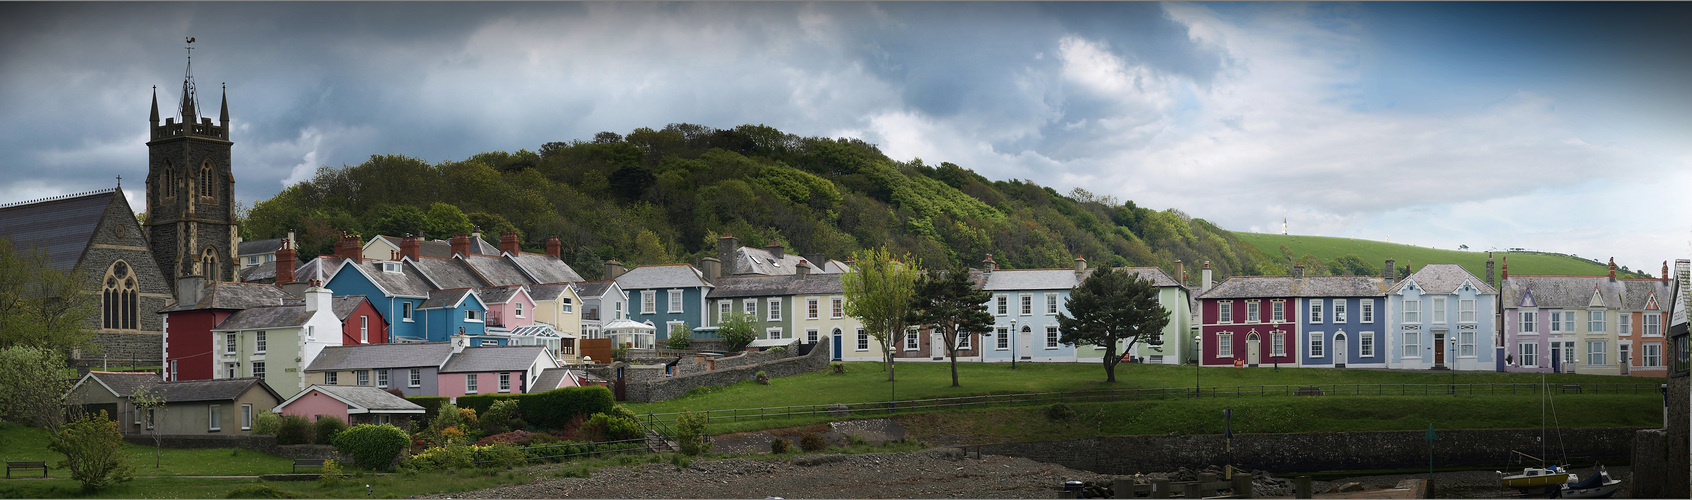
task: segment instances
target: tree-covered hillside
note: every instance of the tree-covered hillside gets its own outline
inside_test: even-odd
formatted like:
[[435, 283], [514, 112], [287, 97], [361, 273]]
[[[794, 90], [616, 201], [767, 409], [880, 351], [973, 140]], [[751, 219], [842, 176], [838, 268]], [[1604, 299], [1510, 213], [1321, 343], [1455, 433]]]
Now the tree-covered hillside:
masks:
[[361, 165], [320, 169], [313, 180], [288, 187], [273, 198], [255, 203], [240, 228], [246, 239], [275, 238], [295, 229], [305, 254], [328, 253], [341, 230], [365, 236], [419, 234], [439, 240], [479, 225], [494, 243], [502, 231], [517, 231], [526, 249], [539, 250], [550, 235], [561, 238], [565, 260], [590, 279], [599, 277], [603, 260], [615, 258], [630, 266], [691, 261], [714, 254], [716, 236], [729, 232], [753, 247], [779, 241], [799, 255], [843, 258], [855, 249], [882, 246], [918, 256], [929, 266], [963, 261], [975, 266], [988, 253], [1004, 268], [1069, 267], [1078, 253], [1095, 266], [1159, 266], [1172, 271], [1176, 260], [1184, 260], [1195, 277], [1199, 262], [1210, 261], [1218, 275], [1284, 273], [1286, 269], [1218, 227], [1175, 210], [1156, 211], [1078, 189], [1066, 195], [1025, 180], [993, 181], [949, 162], [930, 167], [921, 160], [895, 161], [861, 140], [800, 137], [757, 124], [725, 129], [674, 123], [661, 130], [639, 128], [625, 136], [603, 131], [590, 141], [550, 142], [535, 151], [493, 152], [433, 165], [401, 155], [374, 156]]

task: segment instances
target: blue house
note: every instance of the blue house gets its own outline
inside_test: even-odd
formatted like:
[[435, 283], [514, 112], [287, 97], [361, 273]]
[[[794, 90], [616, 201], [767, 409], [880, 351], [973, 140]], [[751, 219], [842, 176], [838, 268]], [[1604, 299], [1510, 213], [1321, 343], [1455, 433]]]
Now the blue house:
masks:
[[354, 295], [364, 295], [389, 323], [390, 342], [418, 342], [425, 341], [430, 337], [418, 310], [429, 297], [432, 286], [427, 277], [407, 261], [358, 261], [345, 258], [325, 287], [332, 289], [337, 296]]
[[[1079, 257], [1075, 269], [998, 270], [989, 256], [978, 278], [982, 288], [992, 293], [986, 308], [994, 320], [990, 333], [983, 335], [979, 351], [984, 362], [1030, 361], [1039, 362], [1073, 362], [1077, 360], [1077, 346], [1062, 343], [1057, 318], [1060, 313], [1067, 314], [1065, 303], [1072, 290], [1092, 272]], [[1084, 346], [1079, 349], [1095, 349], [1096, 346]], [[902, 350], [907, 346], [894, 346]]]
[[1384, 280], [1375, 276], [1349, 276], [1299, 277], [1302, 273], [1302, 267], [1295, 267], [1294, 293], [1301, 315], [1298, 315], [1299, 363], [1303, 366], [1330, 367], [1387, 367], [1389, 353], [1384, 347], [1387, 322], [1384, 316]]
[[504, 340], [495, 340], [486, 337], [487, 305], [470, 289], [431, 290], [428, 297], [418, 309], [422, 316], [424, 328], [428, 335], [426, 341], [435, 342], [449, 341], [451, 336], [464, 335], [471, 338], [471, 346], [492, 345], [504, 345]]
[[1459, 370], [1488, 371], [1496, 370], [1495, 331], [1495, 308], [1498, 295], [1497, 290], [1458, 265], [1437, 264], [1425, 266], [1387, 289], [1391, 338], [1390, 348], [1392, 368], [1446, 368]]
[[627, 318], [638, 323], [644, 323], [655, 328], [656, 341], [661, 343], [667, 339], [669, 330], [684, 323], [690, 328], [709, 326], [706, 311], [706, 298], [713, 287], [705, 278], [704, 274], [692, 265], [681, 264], [645, 266], [622, 272], [622, 265], [612, 260], [606, 264], [608, 276], [625, 292], [629, 309]]

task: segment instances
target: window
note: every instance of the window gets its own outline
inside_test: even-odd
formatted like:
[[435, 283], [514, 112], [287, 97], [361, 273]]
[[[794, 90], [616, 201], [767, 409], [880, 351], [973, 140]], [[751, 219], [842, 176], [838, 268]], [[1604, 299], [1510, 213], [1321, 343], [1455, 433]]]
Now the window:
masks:
[[178, 360], [171, 360], [169, 363], [169, 377], [168, 381], [173, 381], [178, 380]]
[[614, 308], [614, 317], [611, 319], [622, 319], [624, 315], [624, 304], [621, 300], [617, 300], [613, 302]]
[[1567, 342], [1564, 342], [1563, 355], [1563, 360], [1565, 364], [1571, 364], [1575, 363], [1576, 355], [1575, 348], [1575, 342], [1571, 341]]
[[1059, 328], [1055, 326], [1048, 326], [1046, 329], [1046, 349], [1054, 349], [1058, 348], [1060, 339]]
[[995, 347], [996, 350], [1009, 350], [1009, 332], [1007, 328], [998, 328], [997, 331]]
[[523, 306], [523, 302], [513, 302], [514, 310], [514, 316], [519, 318], [524, 317]]
[[109, 329], [138, 329], [138, 287], [137, 278], [126, 262], [120, 260], [113, 263], [106, 273], [101, 300], [102, 327]]
[[251, 369], [252, 377], [263, 379], [265, 377], [266, 371], [265, 361], [253, 361], [251, 364]]
[[1472, 357], [1476, 355], [1476, 333], [1472, 331], [1463, 331], [1458, 334], [1459, 348], [1459, 355], [1465, 357]]
[[387, 389], [389, 385], [389, 370], [377, 370], [376, 374], [377, 376], [377, 388]]
[[1312, 299], [1309, 303], [1309, 321], [1314, 324], [1323, 322], [1323, 301], [1319, 299]]
[[1021, 315], [1025, 316], [1032, 315], [1032, 296], [1026, 294], [1020, 295]]
[[1363, 323], [1374, 323], [1374, 304], [1372, 300], [1362, 300], [1360, 303], [1360, 321]]
[[325, 385], [338, 385], [338, 372], [331, 371], [325, 373]]
[[225, 353], [230, 355], [237, 353], [237, 336], [233, 333], [225, 334]]
[[1643, 330], [1642, 334], [1646, 336], [1658, 336], [1662, 335], [1660, 326], [1661, 318], [1659, 313], [1646, 312], [1643, 318]]
[[1004, 295], [998, 295], [995, 297], [996, 305], [996, 315], [1008, 315], [1008, 297]]
[[1618, 343], [1618, 350], [1617, 363], [1621, 365], [1627, 365], [1630, 361], [1631, 349], [1631, 345]]
[[309, 325], [306, 327], [307, 337], [308, 340], [315, 340], [315, 325]]
[[499, 381], [499, 392], [504, 393], [510, 392], [511, 388], [510, 373], [498, 373]]
[[209, 431], [221, 431], [221, 412], [220, 405], [209, 405]]
[[1420, 358], [1421, 352], [1421, 346], [1419, 342], [1419, 333], [1407, 331], [1403, 335], [1403, 357], [1408, 358]]
[[561, 313], [573, 313], [573, 299], [566, 297], [561, 299]]
[[726, 321], [732, 312], [732, 300], [718, 300], [718, 317], [719, 321]]
[[1058, 314], [1058, 294], [1054, 293], [1045, 293], [1046, 305], [1046, 315], [1054, 315], [1054, 316]]
[[149, 408], [146, 415], [146, 429], [153, 429], [156, 421], [155, 409]]
[[1590, 332], [1602, 332], [1606, 330], [1606, 313], [1602, 310], [1594, 310], [1588, 312], [1589, 323], [1588, 330]]
[[683, 299], [684, 295], [682, 289], [669, 289], [667, 296], [669, 305], [668, 312], [674, 314], [683, 312]]
[[1536, 315], [1534, 311], [1520, 311], [1518, 321], [1518, 332], [1526, 334], [1531, 334], [1536, 333]]
[[1226, 333], [1217, 335], [1218, 341], [1218, 357], [1226, 358], [1233, 356], [1232, 335], [1233, 334]]
[[1472, 299], [1460, 299], [1459, 302], [1460, 315], [1459, 322], [1472, 323], [1477, 321], [1477, 317], [1476, 300]]
[[267, 349], [266, 332], [262, 331], [257, 331], [255, 334], [255, 354], [261, 354], [265, 353]]
[[819, 331], [813, 328], [806, 330], [806, 339], [807, 343], [816, 344], [819, 340]]
[[869, 348], [869, 337], [866, 331], [860, 328], [856, 332], [856, 351], [867, 351]]
[[1324, 357], [1324, 334], [1321, 332], [1311, 332], [1309, 335], [1309, 356], [1315, 358]]
[[361, 386], [368, 386], [370, 383], [369, 374], [369, 370], [355, 370], [356, 385]]
[[241, 411], [241, 430], [251, 430], [253, 419], [253, 404], [242, 404]]
[[1333, 305], [1333, 321], [1337, 323], [1344, 323], [1347, 319], [1347, 303], [1343, 300], [1336, 300]]
[[422, 378], [421, 373], [421, 369], [417, 368], [409, 369], [409, 377], [408, 386], [413, 388], [420, 387]]
[[1644, 343], [1642, 346], [1643, 366], [1653, 368], [1662, 367], [1662, 343]]
[[392, 273], [396, 274], [401, 273], [401, 265], [397, 262], [381, 262], [381, 270], [386, 273]]
[[470, 322], [481, 322], [480, 315], [480, 311], [472, 309], [466, 309], [465, 312], [465, 321]]
[[768, 339], [779, 339], [784, 338], [784, 332], [782, 328], [778, 327], [774, 327], [766, 329], [766, 335]]
[[1446, 308], [1446, 297], [1433, 297], [1431, 302], [1432, 308], [1432, 314], [1431, 323], [1447, 323]]
[[908, 330], [904, 336], [904, 344], [905, 350], [910, 351], [919, 349], [919, 338], [916, 332]]
[[655, 294], [656, 292], [652, 290], [641, 291], [641, 314], [654, 314], [656, 309]]
[[806, 303], [807, 311], [806, 318], [812, 320], [819, 319], [820, 315], [820, 301], [816, 298], [808, 298]]
[[1588, 365], [1602, 365], [1607, 364], [1606, 347], [1606, 341], [1598, 340], [1592, 340], [1587, 342]]
[[1271, 302], [1271, 309], [1272, 321], [1276, 323], [1286, 322], [1285, 301], [1276, 300]]
[[[1374, 346], [1374, 332], [1362, 332], [1359, 336], [1359, 357], [1373, 357], [1375, 349]], [[1368, 304], [1366, 301], [1364, 304]]]
[[1550, 313], [1550, 332], [1554, 333], [1563, 332], [1573, 332], [1575, 329], [1575, 313], [1572, 311], [1560, 312], [1554, 311]]
[[1218, 323], [1232, 323], [1232, 301], [1224, 301], [1219, 303], [1219, 308]]
[[1285, 356], [1285, 337], [1280, 330], [1271, 332], [1272, 342], [1272, 356]]
[[226, 363], [225, 366], [226, 378], [234, 378], [238, 377], [239, 363], [235, 363]]
[[971, 336], [966, 332], [958, 332], [955, 344], [956, 348], [961, 350], [966, 349], [971, 349]]
[[1259, 321], [1260, 316], [1259, 305], [1258, 301], [1253, 300], [1251, 301], [1247, 301], [1246, 305], [1247, 305], [1245, 321], [1248, 323], [1255, 323]]
[[1420, 300], [1403, 300], [1404, 308], [1402, 315], [1402, 323], [1420, 323]]
[[1518, 358], [1521, 366], [1526, 367], [1537, 367], [1537, 350], [1538, 344], [1534, 342], [1525, 342], [1519, 344], [1518, 349], [1519, 354]]
[[831, 299], [831, 319], [839, 319], [843, 317], [843, 298], [835, 297]]
[[755, 299], [746, 299], [742, 301], [744, 314], [755, 317], [756, 313], [757, 304]]
[[413, 322], [413, 304], [409, 302], [402, 302], [402, 317], [404, 322]]
[[465, 375], [465, 390], [466, 394], [474, 394], [478, 392], [477, 382], [478, 384], [477, 375], [479, 374], [471, 373]]
[[1618, 333], [1621, 335], [1631, 335], [1632, 331], [1632, 315], [1627, 313], [1622, 313], [1618, 315]]
[[767, 303], [768, 311], [768, 321], [780, 321], [782, 318], [781, 310], [782, 310], [780, 299], [768, 299]]
[[369, 317], [360, 315], [360, 343], [369, 343]]

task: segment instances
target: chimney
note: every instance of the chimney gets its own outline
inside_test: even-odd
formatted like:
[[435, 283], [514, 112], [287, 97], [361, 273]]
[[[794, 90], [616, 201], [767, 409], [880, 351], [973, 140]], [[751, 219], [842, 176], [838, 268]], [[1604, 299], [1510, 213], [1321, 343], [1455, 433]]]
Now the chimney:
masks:
[[1496, 288], [1497, 284], [1495, 281], [1495, 264], [1493, 258], [1492, 252], [1488, 251], [1488, 258], [1485, 265], [1486, 283], [1490, 286]]
[[778, 241], [773, 241], [765, 247], [765, 250], [772, 254], [775, 259], [779, 260], [785, 258], [785, 250], [782, 244]]
[[205, 277], [195, 276], [183, 276], [176, 279], [176, 286], [177, 304], [181, 306], [196, 304], [203, 299], [203, 287], [206, 282]]
[[465, 348], [469, 346], [470, 338], [462, 333], [462, 327], [459, 327], [461, 331], [457, 334], [451, 336], [452, 350], [453, 355], [460, 354]]
[[736, 253], [739, 247], [738, 239], [731, 234], [724, 233], [717, 241], [717, 257], [722, 267], [721, 271], [721, 275], [726, 276], [731, 276], [737, 274], [736, 266], [737, 264]]
[[1305, 270], [1303, 264], [1295, 264], [1292, 277], [1296, 280], [1301, 280], [1305, 277], [1304, 274]]
[[1082, 255], [1078, 254], [1074, 261], [1074, 270], [1077, 280], [1082, 280], [1087, 268], [1087, 264], [1086, 261]]
[[1508, 263], [1507, 256], [1502, 257], [1501, 274], [1500, 280], [1507, 280], [1509, 276], [1508, 271]]
[[812, 268], [810, 264], [805, 260], [801, 260], [796, 266], [795, 273], [798, 278], [802, 279], [808, 276]]
[[1382, 276], [1388, 286], [1390, 286], [1397, 281], [1398, 275], [1395, 259], [1390, 257], [1385, 261], [1385, 265]]
[[305, 299], [305, 310], [309, 313], [315, 312], [321, 309], [331, 309], [332, 292], [328, 289], [322, 287], [321, 281], [317, 280], [312, 280], [311, 287], [304, 291]]
[[1610, 257], [1608, 264], [1608, 277], [1610, 281], [1615, 281], [1616, 277], [1616, 265], [1614, 261], [1613, 257]]
[[500, 251], [505, 254], [517, 255], [520, 251], [520, 242], [517, 233], [513, 232], [506, 232], [501, 234]]
[[717, 258], [711, 257], [705, 257], [699, 260], [699, 267], [704, 274], [707, 281], [715, 282], [718, 278], [722, 277], [721, 270], [721, 263]]
[[1206, 292], [1213, 286], [1213, 276], [1209, 261], [1204, 261], [1201, 273], [1201, 285], [1200, 292], [1201, 294]]
[[557, 236], [550, 236], [546, 242], [546, 253], [553, 259], [561, 260], [561, 244]]
[[[481, 228], [478, 226], [473, 226], [472, 231], [471, 237], [478, 241], [483, 241], [482, 236]], [[475, 248], [480, 248], [479, 243]]]
[[1175, 263], [1176, 273], [1175, 277], [1182, 286], [1186, 286], [1186, 274], [1183, 261], [1177, 260]]
[[470, 248], [470, 236], [463, 233], [458, 234], [458, 235], [451, 237], [449, 244], [453, 256], [464, 256], [468, 255]]
[[290, 229], [287, 234], [286, 242], [286, 246], [291, 249], [297, 250], [297, 240], [295, 236], [295, 232]]
[[821, 253], [806, 257], [802, 257], [806, 260], [813, 266], [813, 270], [821, 272], [826, 270], [826, 264], [828, 260], [825, 255]]
[[984, 273], [990, 273], [996, 270], [998, 267], [991, 254], [987, 254], [982, 262], [982, 269]]
[[626, 272], [626, 268], [619, 262], [614, 259], [608, 260], [604, 263], [604, 274], [603, 279], [610, 280], [615, 280]]
[[357, 235], [349, 235], [343, 231], [341, 239], [337, 242], [335, 256], [352, 261], [355, 263], [361, 262], [362, 252], [362, 244], [361, 237]]
[[294, 282], [295, 260], [295, 253], [292, 247], [292, 239], [283, 239], [275, 257], [275, 284], [280, 285]]
[[1662, 267], [1661, 274], [1661, 281], [1665, 286], [1669, 284], [1669, 271], [1668, 262], [1665, 260]]
[[420, 244], [418, 238], [409, 233], [401, 239], [400, 248], [400, 257], [404, 258], [408, 258], [413, 261], [420, 261]]

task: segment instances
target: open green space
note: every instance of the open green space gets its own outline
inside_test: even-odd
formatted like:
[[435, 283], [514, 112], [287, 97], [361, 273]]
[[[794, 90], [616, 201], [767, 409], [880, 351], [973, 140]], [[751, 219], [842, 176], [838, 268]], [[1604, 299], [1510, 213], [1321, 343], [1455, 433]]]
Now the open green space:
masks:
[[[1400, 268], [1407, 265], [1417, 269], [1428, 264], [1459, 264], [1475, 276], [1484, 277], [1487, 252], [1439, 249], [1350, 238], [1234, 232], [1240, 240], [1250, 244], [1277, 261], [1283, 260], [1281, 246], [1286, 246], [1296, 260], [1309, 253], [1325, 262], [1346, 255], [1355, 255], [1377, 268], [1383, 267], [1386, 259], [1392, 258]], [[1538, 274], [1601, 275], [1607, 273], [1607, 265], [1568, 255], [1536, 252], [1499, 252], [1494, 255], [1500, 274], [1504, 257], [1508, 256], [1511, 273], [1521, 275]], [[1602, 261], [1609, 256], [1589, 256]], [[1648, 274], [1654, 270], [1641, 270]]]
[[[404, 498], [409, 496], [461, 492], [529, 481], [533, 477], [521, 472], [486, 473], [478, 471], [449, 471], [428, 473], [427, 480], [419, 480], [423, 476], [402, 474], [351, 476], [332, 486], [316, 481], [266, 481], [255, 478], [142, 477], [90, 494], [81, 493], [79, 482], [68, 479], [31, 480], [13, 480], [0, 482], [0, 498], [230, 498], [233, 493], [236, 498], [286, 497], [303, 498]], [[255, 493], [254, 487], [278, 490], [285, 494], [273, 496]]]
[[[285, 473], [292, 470], [292, 460], [247, 449], [163, 449], [158, 462], [162, 467], [155, 468], [155, 447], [125, 443], [122, 450], [129, 455], [128, 462], [135, 467], [136, 476], [214, 475], [251, 475]], [[7, 461], [47, 461], [50, 468], [48, 477], [69, 479], [69, 472], [56, 466], [65, 456], [49, 449], [47, 430], [26, 427], [13, 423], [0, 423], [0, 456]]]

